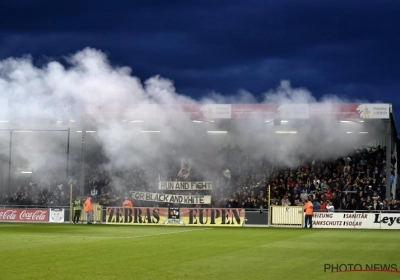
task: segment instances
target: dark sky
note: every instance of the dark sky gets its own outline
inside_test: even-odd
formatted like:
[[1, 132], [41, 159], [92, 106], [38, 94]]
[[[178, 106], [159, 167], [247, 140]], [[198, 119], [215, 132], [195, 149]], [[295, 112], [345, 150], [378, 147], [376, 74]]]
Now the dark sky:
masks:
[[[159, 1], [144, 0], [140, 1], [127, 0], [119, 1], [80, 1], [1, 0], [0, 5], [0, 59], [30, 54], [38, 66], [50, 58], [58, 60], [89, 46], [105, 52], [113, 65], [132, 67], [132, 73], [143, 81], [152, 76], [157, 75], [173, 80], [179, 93], [197, 98], [214, 91], [228, 96], [244, 89], [261, 98], [262, 94], [278, 86], [281, 80], [290, 80], [293, 87], [306, 87], [318, 99], [325, 95], [333, 94], [349, 100], [392, 103], [395, 111], [400, 112], [400, 1], [345, 1], [337, 0], [299, 1], [235, 0], [198, 1], [179, 0]], [[400, 113], [396, 118], [400, 122]]]

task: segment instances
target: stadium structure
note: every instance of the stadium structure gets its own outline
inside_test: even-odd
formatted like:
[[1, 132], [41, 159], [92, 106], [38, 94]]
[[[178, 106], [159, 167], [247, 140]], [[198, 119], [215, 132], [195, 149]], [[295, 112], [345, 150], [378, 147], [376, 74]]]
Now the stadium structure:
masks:
[[[344, 151], [362, 146], [375, 147], [379, 145], [386, 148], [386, 181], [390, 180], [392, 159], [396, 154], [397, 138], [398, 132], [391, 104], [348, 104], [317, 103], [313, 104], [231, 104], [135, 105], [128, 110], [118, 111], [111, 103], [108, 108], [93, 107], [89, 105], [73, 105], [41, 108], [19, 114], [12, 110], [3, 114], [1, 122], [1, 142], [2, 148], [0, 177], [2, 184], [2, 195], [9, 194], [37, 170], [44, 169], [53, 174], [59, 174], [60, 178], [69, 180], [73, 168], [85, 169], [88, 154], [104, 149], [104, 145], [116, 146], [123, 141], [123, 149], [137, 145], [141, 148], [132, 151], [124, 150], [123, 154], [130, 153], [130, 158], [138, 157], [138, 162], [147, 156], [157, 159], [160, 149], [173, 146], [182, 148], [182, 154], [190, 157], [193, 153], [200, 154], [208, 147], [239, 146], [259, 153], [261, 149], [268, 152], [265, 154], [279, 165], [287, 164], [278, 156], [280, 149], [287, 158], [285, 150], [289, 150], [297, 158], [297, 151], [304, 148], [314, 159], [323, 154], [337, 155], [338, 151], [329, 147], [343, 147]], [[85, 172], [81, 172], [79, 180], [82, 185], [86, 183]], [[211, 153], [208, 157], [208, 163], [213, 161]], [[313, 146], [311, 139], [320, 144]], [[389, 198], [391, 189], [385, 190]], [[279, 144], [285, 144], [287, 148], [282, 148]], [[108, 136], [118, 134], [115, 138]], [[111, 149], [107, 155], [113, 154]], [[147, 151], [142, 151], [145, 146]]]

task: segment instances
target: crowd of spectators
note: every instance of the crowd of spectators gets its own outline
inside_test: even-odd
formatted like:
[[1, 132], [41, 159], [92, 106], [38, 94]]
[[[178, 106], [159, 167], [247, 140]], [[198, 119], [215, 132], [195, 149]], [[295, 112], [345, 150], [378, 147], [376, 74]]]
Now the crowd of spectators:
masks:
[[[268, 207], [268, 187], [271, 191], [270, 204], [288, 206], [293, 205], [302, 206], [311, 196], [316, 211], [342, 211], [346, 210], [379, 211], [399, 210], [400, 206], [398, 202], [400, 192], [391, 195], [391, 197], [386, 197], [386, 187], [391, 188], [395, 180], [394, 168], [396, 159], [392, 157], [390, 181], [388, 186], [386, 180], [386, 163], [385, 158], [386, 152], [385, 147], [378, 146], [374, 148], [357, 149], [353, 153], [328, 162], [315, 160], [305, 161], [299, 166], [294, 168], [280, 168], [263, 161], [257, 163], [258, 169], [253, 166], [247, 169], [242, 167], [242, 171], [235, 180], [236, 189], [230, 197], [221, 200], [220, 207], [263, 208]], [[245, 157], [239, 155], [237, 161], [246, 164]]]
[[[279, 167], [263, 158], [255, 159], [236, 145], [224, 147], [216, 155], [225, 166], [212, 167], [208, 170], [202, 170], [193, 164], [188, 177], [182, 178], [178, 176], [179, 166], [170, 165], [167, 171], [162, 172], [154, 166], [136, 166], [127, 170], [110, 171], [103, 167], [106, 159], [98, 156], [90, 158], [86, 163], [83, 171], [78, 167], [72, 169], [69, 180], [62, 180], [46, 175], [46, 172], [37, 172], [17, 187], [15, 191], [4, 196], [3, 205], [31, 205], [49, 207], [70, 205], [70, 186], [73, 186], [72, 192], [83, 197], [92, 196], [93, 202], [106, 206], [120, 206], [130, 191], [141, 191], [158, 192], [158, 180], [175, 181], [213, 181], [213, 191], [175, 192], [175, 194], [212, 195], [212, 205], [184, 205], [188, 207], [213, 207], [259, 209], [267, 208], [269, 204], [287, 206], [304, 204], [308, 197], [312, 198], [315, 211], [361, 210], [366, 211], [381, 211], [399, 210], [400, 206], [397, 201], [400, 197], [400, 192], [386, 198], [386, 188], [394, 184], [395, 176], [394, 169], [395, 161], [393, 157], [389, 186], [386, 181], [385, 147], [357, 149], [352, 153], [331, 161], [305, 160], [298, 167]], [[168, 206], [157, 203], [145, 201], [134, 201], [134, 206]], [[86, 179], [83, 184], [79, 181], [83, 172]]]
[[45, 169], [38, 169], [35, 173], [28, 177], [24, 176], [19, 181], [15, 180], [14, 184], [13, 191], [4, 194], [2, 205], [25, 206], [54, 207], [68, 205], [69, 203], [70, 190], [68, 186], [68, 182], [64, 174], [64, 179], [60, 179], [61, 176], [52, 173]]

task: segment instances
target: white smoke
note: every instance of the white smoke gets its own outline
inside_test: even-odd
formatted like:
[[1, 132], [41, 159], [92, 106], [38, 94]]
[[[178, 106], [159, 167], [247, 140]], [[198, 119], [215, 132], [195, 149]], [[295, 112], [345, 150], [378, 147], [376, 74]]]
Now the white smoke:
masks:
[[249, 91], [242, 89], [240, 89], [237, 94], [227, 96], [220, 93], [214, 91], [210, 93], [206, 96], [201, 99], [201, 103], [206, 104], [210, 103], [225, 104], [250, 104], [257, 103], [257, 100], [254, 95], [249, 92]]
[[264, 103], [283, 104], [305, 104], [314, 103], [318, 100], [311, 94], [311, 92], [306, 89], [302, 88], [292, 88], [290, 81], [282, 80], [279, 86], [275, 89], [270, 90], [264, 94]]
[[[229, 145], [238, 145], [249, 154], [260, 158], [266, 156], [271, 162], [288, 166], [296, 166], [307, 158], [317, 158], [326, 159], [342, 156], [361, 144], [367, 143], [376, 137], [372, 130], [369, 135], [349, 137], [341, 124], [335, 119], [313, 120], [296, 120], [283, 123], [278, 127], [264, 121], [223, 122], [194, 124], [189, 117], [181, 111], [180, 104], [195, 104], [216, 103], [221, 104], [244, 103], [255, 103], [257, 99], [249, 91], [241, 90], [235, 95], [227, 96], [213, 92], [198, 101], [182, 94], [178, 94], [172, 81], [158, 76], [154, 76], [143, 82], [133, 75], [130, 68], [112, 66], [103, 52], [90, 47], [66, 57], [64, 61], [51, 61], [41, 66], [35, 66], [31, 57], [9, 58], [0, 62], [0, 117], [10, 123], [1, 124], [3, 129], [64, 129], [71, 128], [71, 158], [81, 158], [81, 135], [75, 131], [94, 130], [95, 134], [86, 135], [87, 150], [105, 154], [108, 159], [108, 167], [129, 170], [132, 166], [157, 162], [159, 168], [170, 164], [171, 157], [194, 157], [201, 158], [197, 165], [214, 165], [220, 168], [224, 168], [223, 164], [214, 160], [217, 149]], [[47, 154], [38, 148], [45, 139], [40, 135], [35, 138], [18, 142], [18, 149], [13, 149], [13, 156], [26, 163], [24, 168], [36, 169], [46, 165], [64, 165], [66, 161], [59, 158], [65, 157], [66, 141], [52, 141], [46, 138]], [[292, 88], [289, 81], [283, 81], [276, 89], [271, 89], [264, 94], [264, 103], [288, 104], [310, 104], [320, 102], [328, 107], [343, 100], [334, 95], [325, 97], [319, 101], [305, 88]], [[1, 133], [2, 159], [7, 160], [8, 133]], [[206, 130], [228, 129], [231, 133], [229, 137], [207, 135]], [[276, 134], [278, 128], [284, 130], [297, 130], [296, 134]], [[174, 105], [172, 112], [163, 108], [167, 105]], [[145, 134], [141, 131], [153, 131]], [[369, 126], [369, 130], [376, 128]]]

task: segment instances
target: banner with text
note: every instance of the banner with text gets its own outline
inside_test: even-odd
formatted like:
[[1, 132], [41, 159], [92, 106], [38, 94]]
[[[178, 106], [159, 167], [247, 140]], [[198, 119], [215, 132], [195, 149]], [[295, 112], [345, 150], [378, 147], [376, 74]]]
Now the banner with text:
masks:
[[245, 209], [217, 208], [168, 208], [146, 207], [135, 207], [131, 208], [121, 207], [106, 207], [106, 224], [133, 225], [170, 225], [193, 226], [231, 226], [236, 227], [243, 226], [245, 218]]
[[64, 221], [64, 209], [62, 208], [50, 208], [49, 217], [49, 222], [54, 223], [63, 223]]
[[211, 195], [178, 195], [158, 193], [141, 192], [131, 191], [131, 195], [133, 199], [137, 200], [146, 201], [151, 201], [164, 203], [183, 204], [210, 204], [211, 202]]
[[197, 208], [191, 209], [185, 208], [180, 211], [181, 220], [185, 225], [198, 226], [232, 226], [234, 227], [243, 226], [245, 218], [245, 210], [240, 208]]
[[[149, 116], [148, 112], [160, 110], [169, 115], [173, 114], [178, 119], [186, 118], [188, 117], [193, 120], [204, 121], [219, 119], [254, 119], [273, 120], [277, 118], [286, 119], [356, 119], [389, 119], [392, 109], [392, 105], [388, 103], [332, 103], [291, 104], [273, 104], [271, 103], [257, 104], [167, 104], [161, 105], [157, 104], [135, 105], [131, 105], [131, 113], [137, 119], [159, 118], [165, 114], [153, 114]], [[85, 113], [91, 115], [95, 115], [99, 112], [108, 114], [115, 117], [122, 112], [109, 109], [105, 113], [103, 108], [90, 104], [85, 109]], [[113, 106], [108, 107], [113, 109]]]
[[15, 222], [48, 222], [49, 220], [49, 213], [48, 209], [30, 209], [10, 208], [4, 208], [0, 209], [0, 221]]
[[333, 212], [335, 213], [325, 212], [315, 212], [313, 215], [313, 228], [333, 228], [376, 229], [400, 229], [400, 213], [341, 213]]
[[172, 181], [160, 181], [159, 184], [159, 189], [162, 190], [186, 190], [190, 191], [207, 190], [212, 190], [212, 182], [210, 181], [200, 181], [192, 182]]

